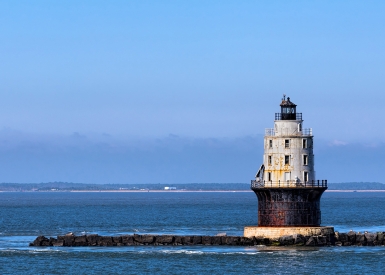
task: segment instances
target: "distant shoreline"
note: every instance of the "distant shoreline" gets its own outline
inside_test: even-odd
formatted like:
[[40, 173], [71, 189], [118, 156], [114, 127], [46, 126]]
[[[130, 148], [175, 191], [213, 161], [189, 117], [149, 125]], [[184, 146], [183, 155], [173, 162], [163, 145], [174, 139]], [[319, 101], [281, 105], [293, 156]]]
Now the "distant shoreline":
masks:
[[[50, 191], [52, 190], [40, 191], [35, 191], [28, 190], [24, 191], [0, 191], [0, 193], [11, 192], [16, 193], [14, 192], [24, 193], [28, 192], [29, 193], [57, 193], [61, 192], [80, 193], [235, 193], [252, 192], [252, 190], [58, 190]], [[363, 193], [367, 192], [370, 193], [381, 192], [385, 192], [385, 190], [327, 190], [324, 192], [356, 192]]]

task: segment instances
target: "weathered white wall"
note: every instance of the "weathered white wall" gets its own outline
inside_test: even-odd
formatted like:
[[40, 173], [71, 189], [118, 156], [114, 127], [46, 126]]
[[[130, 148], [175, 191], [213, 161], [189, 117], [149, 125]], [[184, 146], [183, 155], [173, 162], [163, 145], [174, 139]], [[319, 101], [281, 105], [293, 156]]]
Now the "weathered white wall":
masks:
[[[271, 172], [271, 178], [272, 182], [285, 181], [285, 172], [288, 172], [290, 181], [294, 181], [297, 176], [300, 182], [304, 182], [304, 172], [308, 172], [308, 181], [315, 180], [313, 147], [313, 137], [310, 129], [302, 129], [302, 120], [280, 120], [275, 122], [274, 130], [267, 131], [264, 140], [264, 157], [263, 161], [265, 168], [263, 180], [268, 181], [268, 173]], [[290, 165], [285, 165], [285, 155], [290, 156]], [[304, 165], [303, 160], [303, 155], [307, 155], [307, 165]], [[290, 144], [289, 148], [285, 148], [285, 140], [289, 140]], [[307, 139], [307, 148], [303, 148], [303, 140]], [[272, 158], [271, 164], [268, 163], [268, 155]], [[270, 140], [272, 140], [273, 145], [270, 149]]]

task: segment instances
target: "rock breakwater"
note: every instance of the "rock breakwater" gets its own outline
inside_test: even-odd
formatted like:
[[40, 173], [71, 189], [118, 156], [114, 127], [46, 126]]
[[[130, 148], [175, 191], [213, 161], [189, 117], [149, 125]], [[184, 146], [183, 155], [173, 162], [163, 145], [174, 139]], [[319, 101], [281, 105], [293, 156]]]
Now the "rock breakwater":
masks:
[[52, 237], [38, 236], [29, 246], [62, 246], [66, 247], [83, 246], [141, 246], [145, 245], [162, 246], [174, 246], [211, 245], [244, 246], [264, 245], [269, 246], [338, 246], [374, 246], [385, 245], [385, 232], [371, 233], [367, 232], [363, 233], [351, 231], [352, 232], [344, 233], [335, 232], [335, 234], [315, 236], [304, 236], [299, 234], [283, 236], [276, 240], [266, 238], [233, 236], [191, 236], [169, 235], [142, 235], [136, 234], [132, 235], [110, 236], [101, 236], [96, 234], [76, 236], [72, 234], [68, 234], [63, 236]]

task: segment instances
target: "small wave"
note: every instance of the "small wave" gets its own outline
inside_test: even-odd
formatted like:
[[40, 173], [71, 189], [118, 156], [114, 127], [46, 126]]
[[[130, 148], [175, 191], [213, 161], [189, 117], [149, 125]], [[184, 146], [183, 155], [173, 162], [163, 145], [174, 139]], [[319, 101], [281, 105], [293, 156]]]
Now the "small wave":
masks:
[[[166, 249], [163, 249], [159, 250], [142, 250], [137, 252], [133, 251], [129, 251], [132, 252], [143, 254], [175, 254], [196, 255], [254, 255], [262, 253], [262, 252], [257, 250], [241, 251], [230, 251], [222, 249], [220, 250], [198, 250], [182, 249], [172, 250]], [[272, 252], [266, 252], [269, 253], [274, 253]]]

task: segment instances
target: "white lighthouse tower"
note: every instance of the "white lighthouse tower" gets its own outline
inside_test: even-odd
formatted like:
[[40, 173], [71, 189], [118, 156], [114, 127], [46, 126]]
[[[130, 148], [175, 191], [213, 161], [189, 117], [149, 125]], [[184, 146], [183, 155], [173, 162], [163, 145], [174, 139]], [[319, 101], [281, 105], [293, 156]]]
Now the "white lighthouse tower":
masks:
[[297, 113], [295, 104], [284, 95], [280, 105], [281, 113], [275, 113], [274, 128], [265, 130], [263, 163], [251, 183], [251, 188], [258, 198], [258, 226], [247, 226], [244, 230], [244, 237], [259, 236], [270, 238], [277, 238], [284, 235], [300, 234], [305, 235], [335, 234], [333, 227], [321, 226], [321, 220], [320, 199], [323, 193], [327, 188], [327, 181], [315, 179], [312, 129], [303, 129], [302, 113]]
[[262, 181], [269, 182], [271, 186], [284, 184], [289, 185], [302, 185], [310, 182], [314, 182], [315, 178], [312, 129], [303, 129], [302, 113], [296, 113], [296, 105], [287, 98], [284, 94], [281, 104], [281, 113], [275, 113], [274, 128], [265, 129], [264, 146], [264, 152], [263, 163], [256, 176], [256, 181]]

